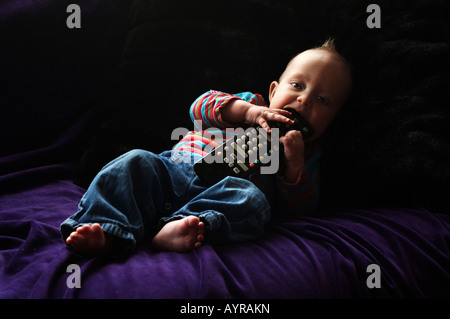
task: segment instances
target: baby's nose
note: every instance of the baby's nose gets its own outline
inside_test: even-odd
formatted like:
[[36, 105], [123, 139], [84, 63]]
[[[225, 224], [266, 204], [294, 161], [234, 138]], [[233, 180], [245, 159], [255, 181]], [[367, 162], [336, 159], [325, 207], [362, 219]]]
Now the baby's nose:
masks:
[[302, 106], [307, 107], [311, 107], [311, 99], [309, 94], [305, 93], [304, 94], [300, 94], [297, 98], [297, 100], [300, 104]]

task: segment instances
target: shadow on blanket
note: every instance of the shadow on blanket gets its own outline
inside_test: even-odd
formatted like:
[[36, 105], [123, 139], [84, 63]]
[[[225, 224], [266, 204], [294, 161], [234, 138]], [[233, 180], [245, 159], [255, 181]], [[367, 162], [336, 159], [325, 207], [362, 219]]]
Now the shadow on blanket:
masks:
[[446, 91], [450, 86], [449, 3], [444, 1], [378, 1], [381, 11], [381, 28], [369, 29], [366, 24], [368, 1], [256, 1], [252, 0], [212, 1], [208, 0], [170, 1], [140, 0], [135, 2], [130, 20], [131, 24], [122, 58], [103, 103], [98, 105], [92, 123], [93, 138], [89, 147], [79, 162], [76, 179], [78, 184], [85, 187], [102, 166], [115, 157], [133, 148], [142, 148], [157, 152], [170, 149], [175, 142], [170, 140], [171, 131], [177, 127], [193, 128], [188, 115], [188, 108], [194, 99], [209, 88], [232, 93], [250, 90], [267, 96], [270, 81], [277, 79], [288, 60], [298, 52], [319, 44], [329, 36], [336, 37], [339, 51], [353, 64], [355, 88], [352, 97], [328, 132], [322, 166], [322, 208], [329, 209], [343, 206], [382, 205], [423, 206], [435, 210], [443, 210], [449, 207], [450, 163], [450, 98]]

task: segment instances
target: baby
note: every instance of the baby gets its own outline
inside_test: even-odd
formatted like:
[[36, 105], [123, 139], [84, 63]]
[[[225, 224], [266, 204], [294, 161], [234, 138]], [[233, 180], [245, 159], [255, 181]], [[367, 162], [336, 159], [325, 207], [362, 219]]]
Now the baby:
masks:
[[[201, 246], [204, 240], [213, 243], [228, 243], [255, 239], [263, 233], [273, 211], [294, 214], [311, 214], [316, 210], [319, 196], [318, 190], [320, 147], [318, 140], [332, 121], [350, 94], [352, 84], [350, 67], [344, 58], [335, 50], [333, 40], [328, 40], [322, 46], [304, 51], [291, 60], [278, 81], [272, 82], [269, 89], [269, 108], [260, 95], [247, 92], [234, 95], [216, 91], [206, 92], [193, 103], [190, 110], [192, 120], [201, 122], [203, 127], [199, 130], [189, 132], [172, 150], [157, 154], [142, 150], [133, 150], [108, 163], [97, 175], [80, 201], [78, 212], [61, 224], [62, 236], [69, 248], [84, 256], [95, 256], [99, 255], [122, 256], [130, 254], [139, 242], [151, 242], [153, 248], [164, 251], [188, 252]], [[315, 130], [315, 134], [304, 141], [300, 131], [290, 131], [279, 140], [284, 145], [283, 168], [276, 174], [269, 175], [254, 173], [247, 179], [228, 177], [211, 186], [205, 185], [194, 172], [192, 164], [209, 152], [211, 147], [220, 145], [227, 140], [226, 128], [260, 125], [270, 133], [269, 121], [274, 121], [294, 124], [287, 116], [291, 113], [286, 108], [295, 109]], [[212, 127], [218, 128], [222, 134], [214, 134], [215, 139], [211, 140], [211, 131], [200, 130]], [[180, 153], [184, 160], [179, 160]]]

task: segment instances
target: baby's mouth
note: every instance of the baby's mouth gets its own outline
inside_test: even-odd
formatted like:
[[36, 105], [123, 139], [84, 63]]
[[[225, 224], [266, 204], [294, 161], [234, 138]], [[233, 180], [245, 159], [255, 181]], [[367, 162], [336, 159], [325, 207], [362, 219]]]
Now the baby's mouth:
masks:
[[313, 135], [315, 131], [311, 124], [301, 116], [298, 112], [291, 108], [287, 107], [283, 109], [285, 109], [292, 113], [290, 114], [292, 115], [288, 116], [288, 117], [295, 121], [291, 128], [299, 131], [302, 132], [303, 139], [305, 139], [305, 140], [309, 138]]

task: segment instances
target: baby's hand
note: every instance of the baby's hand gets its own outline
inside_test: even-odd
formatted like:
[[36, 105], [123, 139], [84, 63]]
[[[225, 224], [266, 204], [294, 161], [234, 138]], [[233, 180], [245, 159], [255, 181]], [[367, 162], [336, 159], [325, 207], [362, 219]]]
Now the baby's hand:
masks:
[[291, 183], [295, 183], [300, 173], [303, 168], [305, 163], [304, 156], [304, 143], [301, 132], [296, 130], [292, 130], [287, 132], [284, 136], [280, 138], [280, 143], [284, 144], [284, 159], [285, 169], [283, 174], [285, 181]]
[[245, 124], [255, 125], [253, 124], [259, 125], [263, 128], [270, 133], [271, 129], [267, 121], [276, 121], [292, 125], [295, 122], [287, 117], [285, 117], [291, 114], [289, 111], [282, 109], [272, 109], [265, 107], [253, 105], [248, 108], [245, 114], [244, 118]]

